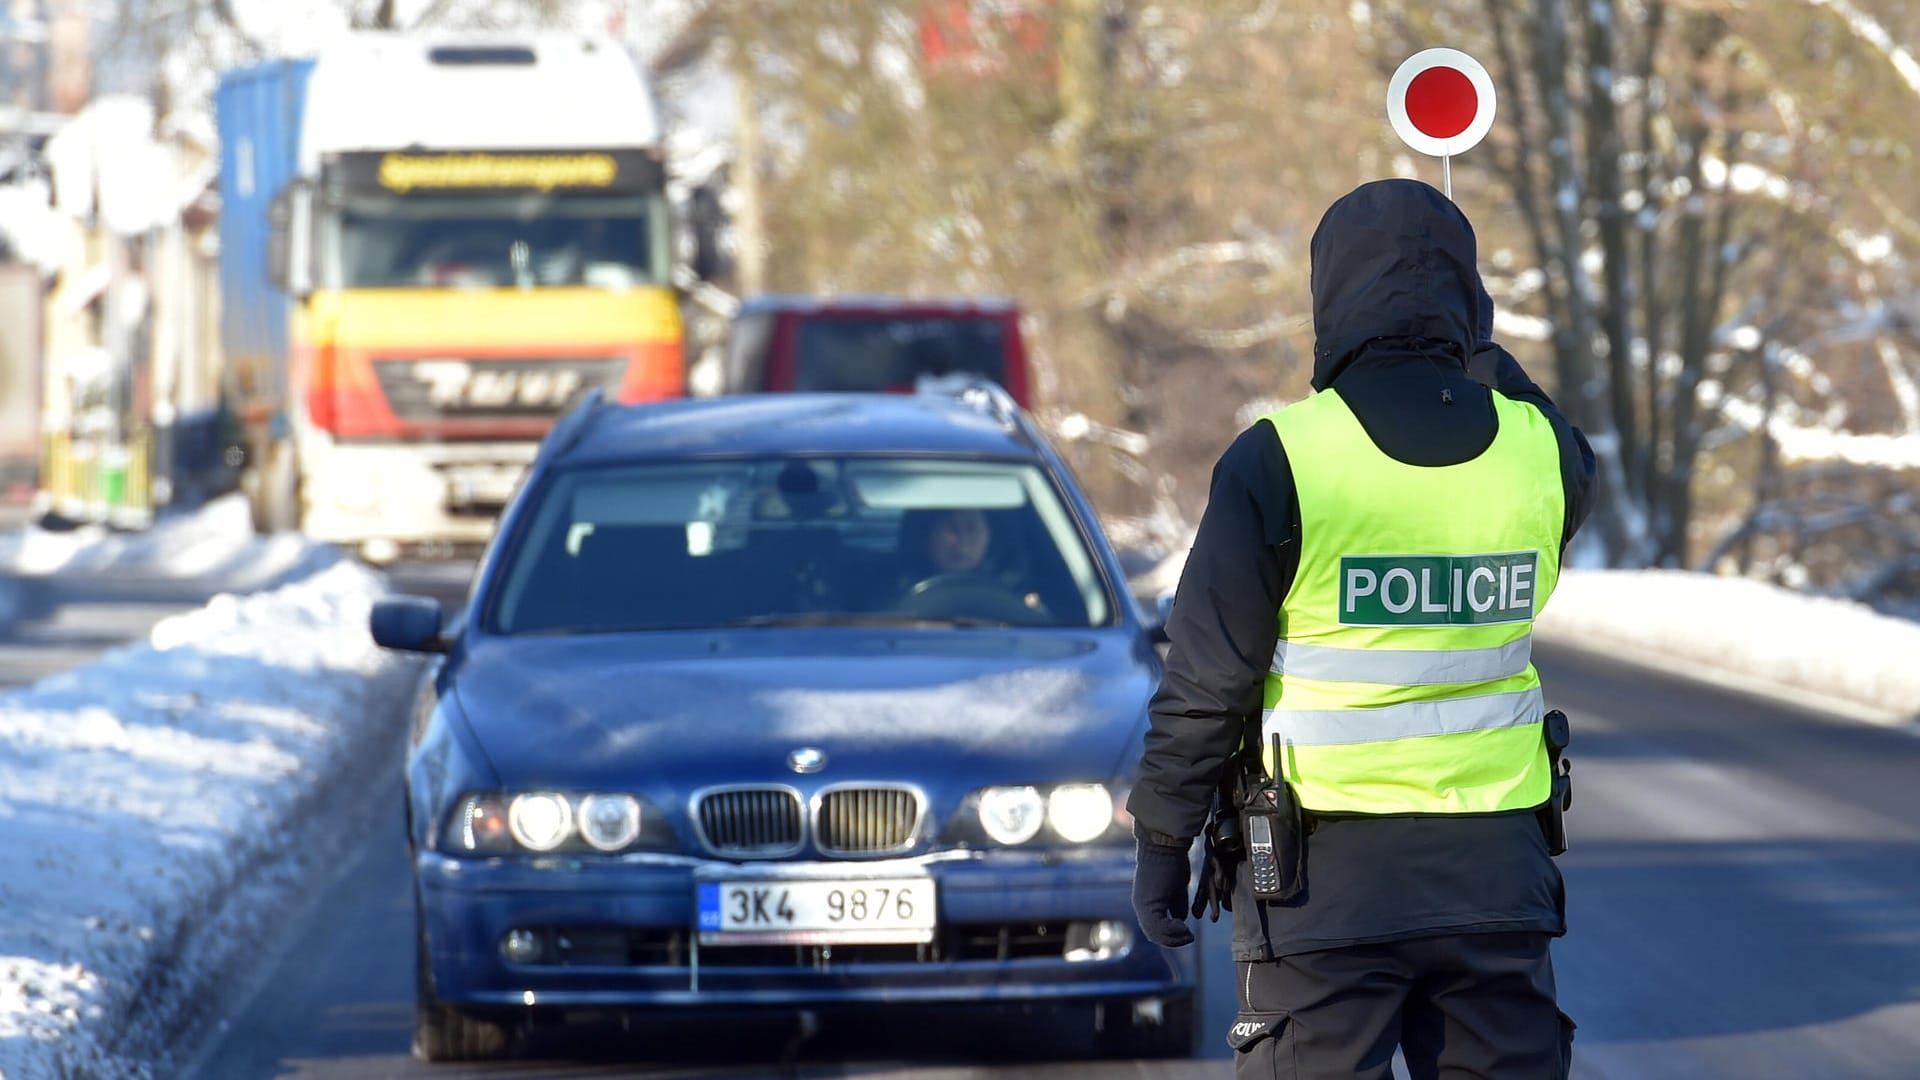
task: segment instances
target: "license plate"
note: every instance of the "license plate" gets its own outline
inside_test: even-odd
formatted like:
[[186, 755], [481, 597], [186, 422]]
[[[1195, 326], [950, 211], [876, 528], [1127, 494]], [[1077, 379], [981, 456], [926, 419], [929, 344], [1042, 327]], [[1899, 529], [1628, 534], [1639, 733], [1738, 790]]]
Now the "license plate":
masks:
[[499, 466], [469, 465], [446, 468], [445, 473], [449, 503], [455, 506], [503, 504], [509, 500], [524, 471], [522, 466]]
[[847, 880], [790, 880], [774, 879], [704, 882], [698, 884], [698, 931], [701, 944], [878, 944], [931, 942], [936, 923], [934, 885], [929, 877]]

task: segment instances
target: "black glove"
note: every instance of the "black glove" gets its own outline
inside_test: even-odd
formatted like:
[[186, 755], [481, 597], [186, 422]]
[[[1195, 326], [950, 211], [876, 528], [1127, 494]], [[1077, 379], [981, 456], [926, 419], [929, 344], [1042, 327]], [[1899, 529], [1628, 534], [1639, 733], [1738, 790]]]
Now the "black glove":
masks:
[[1237, 863], [1243, 856], [1237, 852], [1229, 853], [1220, 851], [1210, 834], [1202, 864], [1201, 879], [1195, 892], [1191, 913], [1196, 920], [1204, 914], [1213, 922], [1218, 922], [1222, 911], [1232, 912], [1232, 896], [1235, 885]]
[[1188, 893], [1191, 871], [1187, 848], [1156, 843], [1144, 835], [1137, 835], [1136, 869], [1134, 874], [1132, 898], [1136, 916], [1146, 937], [1155, 944], [1168, 947], [1190, 945], [1195, 935], [1185, 922], [1189, 901]]

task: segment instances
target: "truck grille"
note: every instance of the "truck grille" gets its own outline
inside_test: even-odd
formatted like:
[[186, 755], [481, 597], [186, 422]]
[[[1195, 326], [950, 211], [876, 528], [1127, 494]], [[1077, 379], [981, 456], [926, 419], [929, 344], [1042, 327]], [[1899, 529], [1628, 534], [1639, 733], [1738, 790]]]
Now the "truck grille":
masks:
[[801, 846], [803, 814], [799, 794], [791, 789], [773, 787], [725, 789], [706, 793], [699, 798], [696, 816], [705, 845], [717, 854], [747, 857], [771, 857], [793, 853]]
[[822, 853], [836, 855], [880, 854], [900, 851], [912, 845], [920, 818], [920, 799], [908, 787], [835, 787], [822, 793], [817, 811], [815, 843]]
[[558, 417], [594, 387], [604, 387], [611, 393], [616, 389], [626, 362], [618, 358], [545, 358], [467, 359], [441, 358], [376, 358], [373, 365], [380, 387], [395, 416], [404, 421], [501, 418]]

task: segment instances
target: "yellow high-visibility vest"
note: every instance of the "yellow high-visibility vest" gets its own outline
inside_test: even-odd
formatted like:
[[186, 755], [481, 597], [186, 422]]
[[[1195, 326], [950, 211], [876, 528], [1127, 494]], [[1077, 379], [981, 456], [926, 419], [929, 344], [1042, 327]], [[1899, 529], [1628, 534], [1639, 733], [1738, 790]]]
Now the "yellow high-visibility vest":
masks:
[[[1531, 808], [1547, 800], [1551, 782], [1541, 729], [1544, 707], [1538, 675], [1531, 663], [1531, 627], [1557, 583], [1565, 511], [1558, 442], [1545, 416], [1532, 406], [1492, 394], [1499, 430], [1490, 448], [1469, 462], [1428, 468], [1400, 463], [1376, 447], [1336, 390], [1326, 390], [1268, 416], [1290, 461], [1301, 520], [1300, 567], [1279, 612], [1280, 638], [1265, 686], [1261, 749], [1269, 774], [1287, 779], [1303, 806], [1318, 811], [1370, 813], [1483, 813]], [[1273, 761], [1271, 736], [1278, 735], [1283, 760]]]

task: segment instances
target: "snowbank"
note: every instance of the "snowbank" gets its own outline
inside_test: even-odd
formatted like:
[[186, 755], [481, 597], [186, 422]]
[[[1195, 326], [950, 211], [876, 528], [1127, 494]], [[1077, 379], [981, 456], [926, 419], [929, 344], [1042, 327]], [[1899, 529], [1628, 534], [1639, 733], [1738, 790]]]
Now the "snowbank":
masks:
[[[1765, 693], [1793, 695], [1819, 707], [1886, 724], [1920, 724], [1920, 623], [1880, 614], [1863, 604], [1809, 596], [1753, 580], [1681, 571], [1566, 570], [1535, 629], [1540, 640], [1614, 654], [1644, 666]], [[1175, 590], [1187, 553], [1185, 545], [1130, 581], [1136, 595], [1147, 598]]]
[[1888, 723], [1911, 723], [1920, 717], [1920, 623], [1881, 615], [1862, 604], [1804, 595], [1757, 581], [1678, 571], [1571, 571], [1563, 575], [1535, 629], [1542, 639], [1622, 654], [1625, 659], [1720, 682], [1742, 682], [1759, 691], [1786, 689], [1826, 703], [1848, 705], [1853, 714]]
[[397, 765], [413, 668], [374, 647], [365, 630], [370, 602], [387, 590], [383, 577], [344, 562], [292, 586], [243, 598], [222, 594], [205, 608], [159, 623], [149, 640], [0, 700], [0, 922], [0, 1076], [21, 1080], [45, 1077], [142, 1075], [144, 1050], [173, 1033], [235, 950], [266, 933], [260, 923], [289, 900], [274, 886], [293, 887], [325, 850], [300, 832], [306, 822], [329, 815], [328, 797], [357, 797], [372, 775]]
[[291, 532], [262, 538], [253, 532], [244, 496], [233, 494], [218, 498], [191, 514], [160, 518], [151, 528], [136, 532], [116, 532], [94, 524], [63, 532], [32, 528], [0, 534], [0, 570], [24, 576], [60, 575], [65, 581], [138, 575], [144, 580], [216, 579], [229, 589], [245, 592], [301, 577], [339, 561], [342, 557], [335, 548]]
[[[318, 869], [350, 852], [373, 812], [362, 795], [397, 776], [405, 735], [405, 708], [418, 667], [374, 647], [365, 632], [367, 609], [386, 587], [380, 575], [343, 561], [297, 584], [243, 598], [223, 594], [204, 609], [160, 623], [149, 640], [0, 700], [0, 960], [0, 1077], [149, 1076], [153, 1049], [223, 1007], [218, 985], [237, 953], [294, 917]], [[1911, 720], [1920, 701], [1920, 625], [1878, 615], [1859, 605], [1809, 598], [1754, 582], [1675, 572], [1568, 571], [1539, 626], [1540, 636], [1768, 689], [1783, 686], [1853, 703], [1878, 720]], [[0, 563], [63, 573], [284, 574], [328, 555], [296, 537], [258, 540], [214, 509], [138, 536], [38, 534], [0, 542]], [[1182, 551], [1135, 577], [1135, 590], [1148, 594], [1177, 582]]]

